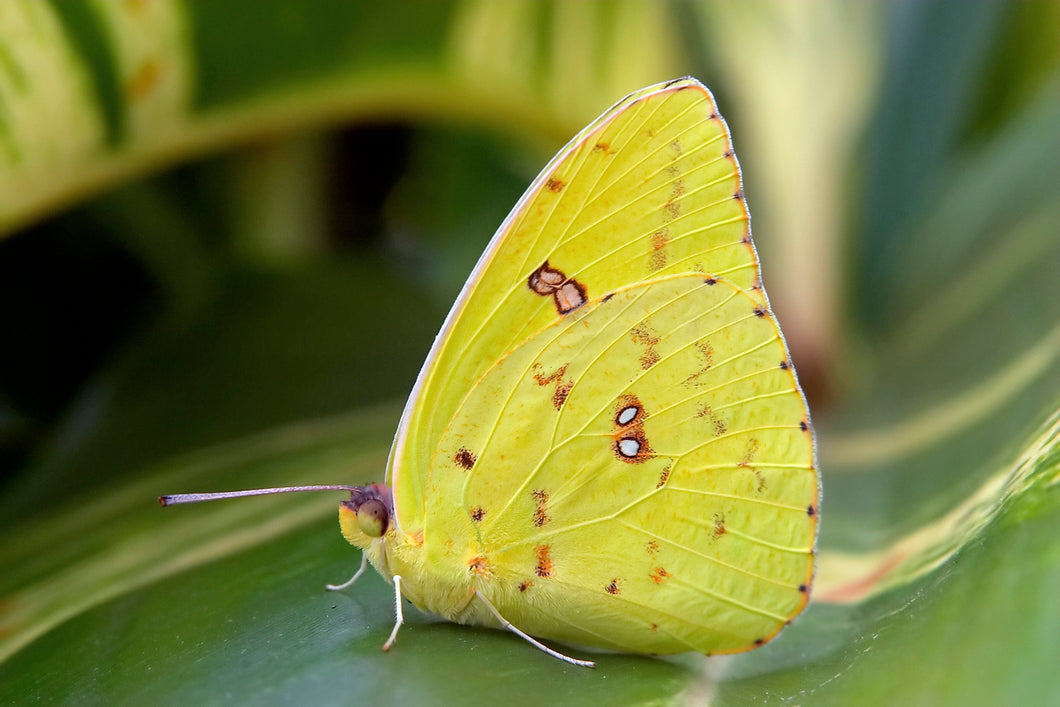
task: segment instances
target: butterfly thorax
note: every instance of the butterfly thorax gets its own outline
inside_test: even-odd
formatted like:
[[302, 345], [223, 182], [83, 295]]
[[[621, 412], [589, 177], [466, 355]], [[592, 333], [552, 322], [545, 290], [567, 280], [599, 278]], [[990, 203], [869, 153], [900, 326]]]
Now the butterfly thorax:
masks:
[[[375, 537], [365, 533], [354, 508], [344, 503], [340, 508], [340, 524], [343, 534], [349, 542], [364, 551], [370, 563], [389, 581], [396, 575], [402, 576], [402, 594], [418, 608], [460, 623], [480, 625], [497, 625], [485, 607], [470, 601], [483, 577], [474, 573], [474, 562], [460, 562], [447, 548], [453, 548], [453, 542], [446, 542], [444, 530], [432, 535], [436, 542], [428, 543], [422, 529], [406, 532], [395, 522], [390, 522], [383, 535]], [[461, 556], [469, 552], [465, 547]]]

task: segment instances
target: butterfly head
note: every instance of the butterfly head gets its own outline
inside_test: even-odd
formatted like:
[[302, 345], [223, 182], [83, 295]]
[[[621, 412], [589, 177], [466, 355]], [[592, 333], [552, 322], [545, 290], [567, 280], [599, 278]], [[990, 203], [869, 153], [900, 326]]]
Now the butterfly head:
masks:
[[383, 537], [390, 526], [393, 515], [393, 499], [391, 489], [386, 484], [371, 484], [364, 487], [358, 487], [351, 490], [351, 499], [340, 503], [340, 524], [344, 536], [353, 545], [364, 548], [374, 539]]

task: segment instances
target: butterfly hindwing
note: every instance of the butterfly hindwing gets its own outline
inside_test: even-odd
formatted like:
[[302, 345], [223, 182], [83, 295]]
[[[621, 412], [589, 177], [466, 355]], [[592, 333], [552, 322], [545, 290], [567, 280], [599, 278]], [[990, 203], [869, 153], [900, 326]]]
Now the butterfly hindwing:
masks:
[[453, 572], [478, 572], [479, 587], [509, 621], [535, 635], [643, 652], [740, 650], [772, 635], [805, 604], [811, 569], [815, 518], [806, 512], [817, 496], [805, 408], [774, 321], [757, 300], [725, 280], [686, 275], [666, 277], [624, 288], [539, 331], [498, 361], [471, 390], [445, 432], [431, 465], [426, 514], [433, 519], [427, 542], [461, 549], [462, 554], [442, 561]]

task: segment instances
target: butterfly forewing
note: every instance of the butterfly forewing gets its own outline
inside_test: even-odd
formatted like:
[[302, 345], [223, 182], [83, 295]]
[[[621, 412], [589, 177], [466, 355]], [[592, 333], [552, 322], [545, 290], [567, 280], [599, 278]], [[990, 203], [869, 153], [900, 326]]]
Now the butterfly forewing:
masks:
[[639, 91], [616, 105], [572, 140], [535, 180], [494, 237], [457, 301], [425, 365], [402, 422], [391, 459], [390, 480], [394, 486], [399, 524], [413, 532], [422, 525], [428, 462], [439, 439], [467, 392], [496, 361], [552, 322], [569, 314], [589, 300], [648, 279], [698, 271], [724, 277], [753, 297], [761, 298], [757, 259], [751, 243], [739, 172], [725, 123], [718, 114], [709, 91], [695, 80], [687, 79]]

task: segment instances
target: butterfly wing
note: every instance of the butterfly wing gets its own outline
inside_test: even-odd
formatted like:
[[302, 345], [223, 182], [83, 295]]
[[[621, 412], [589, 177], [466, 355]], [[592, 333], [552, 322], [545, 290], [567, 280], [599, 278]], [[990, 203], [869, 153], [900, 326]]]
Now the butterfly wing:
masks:
[[494, 623], [473, 593], [477, 590], [521, 629], [537, 636], [638, 652], [727, 652], [748, 649], [768, 639], [806, 604], [813, 565], [818, 485], [808, 412], [760, 280], [738, 168], [727, 129], [707, 89], [689, 78], [632, 93], [578, 134], [539, 175], [490, 242], [436, 340], [403, 417], [388, 467], [398, 529], [386, 551], [406, 579], [406, 594], [423, 607], [467, 623]]
[[750, 237], [748, 214], [743, 200], [740, 174], [727, 129], [708, 90], [694, 79], [683, 79], [643, 89], [623, 99], [572, 139], [534, 181], [498, 230], [459, 296], [433, 346], [406, 407], [389, 461], [387, 479], [394, 489], [396, 521], [407, 533], [423, 530], [429, 464], [438, 442], [467, 393], [498, 359], [543, 328], [564, 317], [582, 303], [637, 282], [684, 273], [707, 273], [724, 278], [765, 304], [759, 284], [758, 262]]
[[457, 576], [475, 573], [478, 589], [515, 625], [535, 636], [636, 652], [729, 652], [748, 649], [770, 638], [806, 604], [813, 565], [817, 487], [808, 417], [777, 324], [758, 298], [724, 280], [700, 275], [666, 276], [622, 288], [549, 325], [495, 363], [473, 388], [444, 434], [431, 465], [427, 503], [429, 550]]

